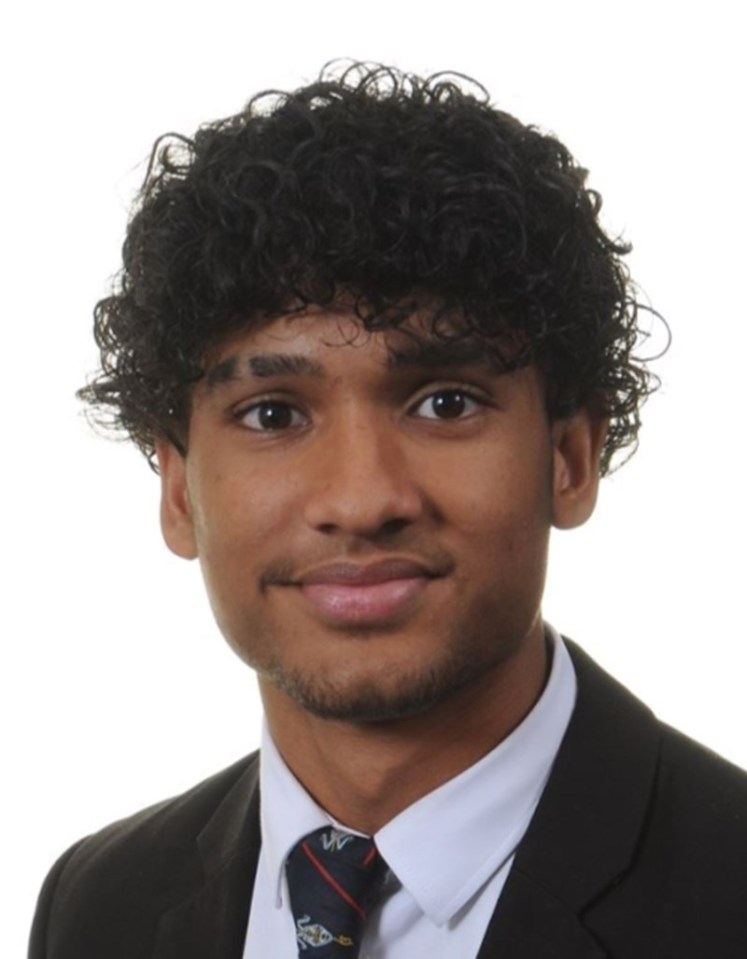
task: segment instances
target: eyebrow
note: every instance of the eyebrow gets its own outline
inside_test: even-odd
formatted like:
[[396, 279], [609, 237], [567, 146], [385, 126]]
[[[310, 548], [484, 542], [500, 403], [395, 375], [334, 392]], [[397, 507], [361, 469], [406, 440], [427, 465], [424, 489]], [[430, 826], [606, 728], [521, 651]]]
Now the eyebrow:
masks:
[[[410, 369], [451, 369], [468, 366], [484, 366], [496, 372], [505, 372], [508, 362], [495, 347], [489, 349], [485, 344], [473, 339], [415, 341], [400, 349], [389, 348], [386, 368], [391, 372]], [[265, 353], [248, 356], [243, 362], [249, 374], [260, 379], [286, 375], [311, 377], [317, 379], [325, 378], [326, 373], [322, 364], [304, 355], [289, 353]], [[235, 355], [221, 362], [207, 372], [205, 382], [209, 390], [242, 377], [241, 360]]]
[[[324, 368], [320, 363], [304, 355], [276, 353], [250, 355], [245, 361], [246, 368], [251, 375], [257, 378], [267, 378], [284, 375], [305, 376], [320, 378], [325, 376]], [[240, 360], [234, 356], [219, 363], [206, 374], [206, 385], [210, 389], [231, 381], [241, 378]]]

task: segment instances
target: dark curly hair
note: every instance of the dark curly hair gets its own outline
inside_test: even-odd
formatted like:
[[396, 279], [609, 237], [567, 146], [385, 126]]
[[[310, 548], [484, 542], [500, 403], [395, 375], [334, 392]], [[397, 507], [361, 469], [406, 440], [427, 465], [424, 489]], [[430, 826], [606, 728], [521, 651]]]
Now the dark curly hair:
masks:
[[349, 299], [369, 330], [399, 326], [426, 304], [436, 336], [481, 336], [488, 343], [517, 343], [505, 368], [534, 361], [545, 374], [549, 417], [560, 417], [587, 403], [599, 404], [610, 424], [600, 470], [607, 473], [614, 452], [637, 444], [640, 405], [657, 382], [634, 354], [641, 308], [622, 257], [630, 246], [608, 236], [597, 221], [602, 199], [585, 185], [586, 174], [559, 140], [492, 107], [485, 89], [463, 76], [442, 74], [422, 78], [384, 67], [359, 64], [324, 68], [317, 81], [290, 94], [271, 91], [255, 96], [240, 114], [201, 127], [192, 139], [172, 134], [158, 140], [123, 246], [123, 267], [112, 292], [95, 307], [95, 331], [103, 370], [78, 395], [94, 407], [99, 422], [126, 431], [153, 464], [155, 438], [164, 436], [185, 452], [192, 386], [201, 378], [207, 349], [238, 328], [314, 304], [322, 306]]

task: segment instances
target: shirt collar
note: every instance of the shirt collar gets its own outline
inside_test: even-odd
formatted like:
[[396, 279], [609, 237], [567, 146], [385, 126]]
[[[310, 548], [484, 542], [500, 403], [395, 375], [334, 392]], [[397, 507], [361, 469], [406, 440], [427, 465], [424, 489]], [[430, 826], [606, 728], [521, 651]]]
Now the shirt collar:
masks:
[[[452, 920], [493, 874], [512, 856], [527, 827], [541, 795], [572, 712], [576, 693], [576, 681], [570, 657], [560, 637], [550, 626], [545, 629], [554, 649], [550, 676], [539, 700], [519, 726], [479, 762], [411, 805], [380, 830], [375, 837], [380, 852], [404, 888], [436, 926]], [[261, 823], [264, 852], [276, 894], [276, 905], [282, 905], [285, 858], [301, 838], [313, 830], [336, 823], [307, 793], [282, 760], [265, 725], [262, 734], [260, 769]]]
[[275, 903], [278, 908], [282, 905], [284, 884], [284, 867], [287, 856], [302, 838], [316, 829], [330, 825], [332, 819], [314, 801], [288, 768], [277, 750], [265, 722], [263, 726], [261, 739], [259, 780], [260, 790], [260, 820], [263, 850], [275, 891]]

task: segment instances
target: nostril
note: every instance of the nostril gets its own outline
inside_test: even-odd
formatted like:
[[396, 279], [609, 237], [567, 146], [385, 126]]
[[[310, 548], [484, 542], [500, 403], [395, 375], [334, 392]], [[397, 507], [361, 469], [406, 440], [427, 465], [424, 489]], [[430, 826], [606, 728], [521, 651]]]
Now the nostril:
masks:
[[[382, 523], [376, 528], [368, 532], [363, 530], [359, 531], [367, 535], [373, 535], [384, 538], [395, 536], [410, 525], [411, 520], [404, 518], [393, 518]], [[333, 522], [319, 523], [316, 527], [319, 532], [326, 534], [334, 534], [347, 527], [350, 524]]]
[[404, 529], [410, 524], [409, 520], [402, 518], [394, 518], [383, 523], [380, 530], [381, 535], [395, 535]]

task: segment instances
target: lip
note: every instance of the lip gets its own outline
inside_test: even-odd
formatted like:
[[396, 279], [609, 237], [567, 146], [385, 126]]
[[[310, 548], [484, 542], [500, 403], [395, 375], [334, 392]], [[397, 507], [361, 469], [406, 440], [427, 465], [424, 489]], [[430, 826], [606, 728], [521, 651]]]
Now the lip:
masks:
[[330, 624], [368, 626], [383, 625], [405, 614], [427, 588], [430, 582], [440, 576], [422, 564], [408, 559], [392, 558], [364, 565], [345, 562], [334, 563], [308, 571], [300, 576], [296, 582], [302, 594], [314, 611]]
[[332, 563], [301, 574], [298, 578], [298, 583], [303, 586], [317, 585], [369, 586], [376, 585], [389, 581], [419, 578], [431, 578], [436, 575], [427, 566], [412, 560], [401, 558], [390, 558], [367, 564], [359, 564], [347, 562]]

